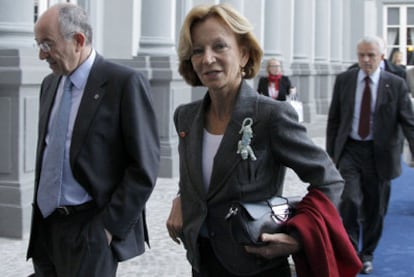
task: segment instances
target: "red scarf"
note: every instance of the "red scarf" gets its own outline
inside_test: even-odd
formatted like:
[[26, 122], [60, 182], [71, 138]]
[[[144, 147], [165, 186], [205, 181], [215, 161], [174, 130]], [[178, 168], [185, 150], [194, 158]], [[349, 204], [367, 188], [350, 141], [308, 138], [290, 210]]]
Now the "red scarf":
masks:
[[268, 78], [269, 82], [269, 86], [272, 82], [273, 83], [275, 84], [275, 88], [278, 92], [279, 88], [279, 82], [282, 76], [281, 74], [274, 75], [270, 74], [269, 74]]

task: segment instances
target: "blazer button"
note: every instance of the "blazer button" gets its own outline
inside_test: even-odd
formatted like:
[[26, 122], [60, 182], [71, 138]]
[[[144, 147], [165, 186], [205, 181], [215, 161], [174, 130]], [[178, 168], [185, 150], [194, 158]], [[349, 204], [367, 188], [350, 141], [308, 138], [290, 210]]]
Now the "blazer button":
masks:
[[209, 238], [214, 238], [216, 236], [215, 233], [216, 232], [210, 232], [209, 236], [211, 237]]

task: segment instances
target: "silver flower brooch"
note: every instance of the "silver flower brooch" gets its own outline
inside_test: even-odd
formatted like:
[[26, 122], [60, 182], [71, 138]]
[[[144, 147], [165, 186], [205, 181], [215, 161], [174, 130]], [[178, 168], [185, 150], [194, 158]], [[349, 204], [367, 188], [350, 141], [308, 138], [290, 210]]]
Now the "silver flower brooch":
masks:
[[251, 160], [255, 161], [257, 159], [250, 145], [253, 134], [252, 126], [253, 122], [252, 118], [248, 117], [243, 120], [241, 130], [240, 128], [239, 134], [242, 134], [242, 138], [238, 141], [238, 145], [237, 154], [240, 154], [242, 159], [245, 160], [250, 156]]

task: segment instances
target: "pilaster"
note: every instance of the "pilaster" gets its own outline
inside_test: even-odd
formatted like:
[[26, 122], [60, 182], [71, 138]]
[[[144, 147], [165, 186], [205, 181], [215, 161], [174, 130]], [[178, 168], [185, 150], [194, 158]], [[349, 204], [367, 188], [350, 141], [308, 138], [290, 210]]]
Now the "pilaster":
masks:
[[33, 34], [34, 10], [34, 6], [33, 1], [28, 2], [27, 0], [16, 0], [12, 1], [6, 0], [0, 0], [0, 49], [32, 46], [34, 42]]
[[265, 0], [264, 11], [265, 24], [264, 25], [264, 44], [263, 48], [265, 56], [269, 57], [273, 57], [280, 58], [281, 54], [281, 50], [282, 34], [281, 29], [283, 25], [281, 24], [283, 23], [281, 19], [283, 15], [283, 11], [281, 7], [281, 0]]
[[[141, 11], [141, 1], [131, 0], [123, 0], [121, 5], [118, 0], [106, 0], [91, 3], [90, 10], [90, 18], [94, 28], [94, 47], [107, 58], [125, 59], [132, 58], [138, 52], [140, 31], [141, 23], [140, 19]], [[113, 20], [115, 19], [123, 19], [121, 20]]]
[[328, 96], [331, 90], [329, 81], [330, 79], [329, 64], [330, 50], [330, 44], [326, 43], [330, 39], [331, 29], [329, 22], [331, 17], [330, 0], [319, 0], [315, 2], [315, 54], [314, 58], [315, 70], [315, 106], [317, 114], [327, 114], [329, 104], [329, 98]]
[[293, 55], [293, 60], [291, 68], [293, 72], [298, 95], [303, 103], [304, 119], [305, 122], [311, 122], [313, 117], [316, 115], [315, 100], [315, 72], [313, 64], [315, 41], [314, 33], [315, 31], [315, 0], [296, 0], [294, 8], [294, 32]]
[[141, 19], [142, 23], [140, 42], [140, 46], [138, 55], [163, 56], [175, 55], [176, 53], [174, 46], [175, 44], [174, 37], [175, 39], [176, 7], [176, 0], [152, 0], [150, 1], [142, 1]]
[[0, 131], [0, 236], [18, 238], [24, 237], [28, 232], [30, 225], [31, 205], [33, 197], [35, 160], [37, 136], [38, 98], [40, 83], [47, 72], [46, 66], [38, 60], [38, 53], [34, 48], [34, 37], [33, 33], [34, 21], [34, 3], [23, 0], [10, 1], [6, 0], [0, 0]]
[[30, 226], [31, 206], [33, 195], [34, 181], [35, 159], [37, 136], [38, 108], [38, 98], [40, 83], [44, 76], [48, 73], [46, 66], [40, 64], [34, 49], [27, 48], [19, 49], [0, 49], [0, 175], [0, 236], [18, 238], [23, 238], [28, 232]]

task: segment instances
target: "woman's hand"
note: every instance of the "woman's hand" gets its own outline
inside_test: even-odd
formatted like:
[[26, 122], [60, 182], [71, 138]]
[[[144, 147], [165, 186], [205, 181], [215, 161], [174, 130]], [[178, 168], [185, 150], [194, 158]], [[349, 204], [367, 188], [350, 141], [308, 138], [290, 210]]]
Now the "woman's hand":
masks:
[[173, 200], [172, 206], [169, 217], [168, 218], [166, 224], [169, 234], [169, 235], [176, 243], [180, 244], [179, 236], [180, 237], [182, 233], [183, 224], [182, 215], [181, 200], [180, 195]]
[[245, 246], [246, 251], [252, 254], [255, 254], [263, 257], [267, 259], [271, 259], [277, 257], [287, 256], [295, 253], [299, 251], [300, 245], [298, 241], [293, 237], [289, 235], [284, 233], [280, 233], [270, 234], [265, 233], [261, 235], [261, 240], [267, 243], [266, 245], [257, 247], [253, 246]]

